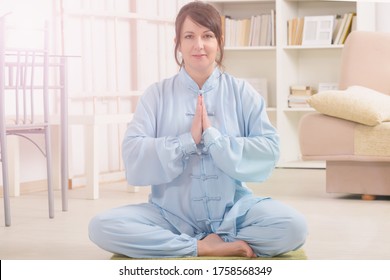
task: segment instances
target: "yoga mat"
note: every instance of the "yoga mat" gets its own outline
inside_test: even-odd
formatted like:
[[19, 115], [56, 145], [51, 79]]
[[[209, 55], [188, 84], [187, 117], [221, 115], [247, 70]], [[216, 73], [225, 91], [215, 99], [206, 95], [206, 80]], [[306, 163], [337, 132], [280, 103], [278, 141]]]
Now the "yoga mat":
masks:
[[[184, 257], [164, 258], [153, 258], [141, 259], [144, 260], [306, 260], [307, 258], [305, 253], [303, 249], [297, 249], [299, 250], [289, 252], [281, 255], [270, 258], [264, 257], [251, 258], [239, 257]], [[142, 260], [139, 258], [133, 258], [122, 255], [116, 254], [114, 254], [111, 258], [111, 260]]]

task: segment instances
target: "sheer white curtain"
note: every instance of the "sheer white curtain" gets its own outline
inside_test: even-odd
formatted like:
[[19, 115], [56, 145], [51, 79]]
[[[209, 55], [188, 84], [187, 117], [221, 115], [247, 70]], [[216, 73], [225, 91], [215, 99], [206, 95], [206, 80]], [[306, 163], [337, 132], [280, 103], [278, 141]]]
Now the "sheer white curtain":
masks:
[[[63, 47], [62, 52], [66, 55], [77, 56], [70, 61], [69, 85], [69, 92], [71, 99], [70, 114], [101, 114], [130, 113], [134, 107], [136, 99], [130, 97], [142, 94], [143, 90], [152, 83], [173, 75], [178, 71], [174, 58], [174, 19], [181, 6], [190, 0], [102, 0], [98, 1], [86, 0], [69, 0], [63, 1], [57, 0], [55, 9], [57, 16], [57, 29], [62, 33]], [[105, 171], [113, 171], [122, 169], [122, 164], [119, 151], [123, 133], [125, 128], [117, 125], [109, 125], [101, 130], [101, 136], [100, 140], [102, 144], [100, 170]], [[83, 173], [83, 149], [78, 144], [83, 138], [82, 128], [74, 127], [72, 131], [72, 158], [70, 174], [78, 175]]]
[[[173, 75], [178, 71], [174, 58], [174, 20], [179, 8], [191, 0], [33, 0], [0, 0], [0, 16], [12, 11], [9, 18], [12, 23], [24, 23], [30, 25], [48, 18], [51, 22], [52, 38], [51, 54], [71, 56], [68, 61], [69, 113], [76, 115], [130, 113], [134, 108], [135, 96], [142, 94], [143, 90], [152, 83]], [[108, 125], [101, 130], [100, 141], [102, 145], [100, 169], [102, 172], [120, 170], [122, 166], [119, 150], [124, 126]], [[70, 175], [75, 176], [84, 174], [84, 153], [83, 148], [84, 138], [82, 126], [70, 127]], [[36, 180], [38, 175], [45, 179], [45, 174], [39, 175], [39, 171], [30, 175], [22, 169], [25, 180]], [[35, 40], [26, 34], [23, 38], [30, 44]]]

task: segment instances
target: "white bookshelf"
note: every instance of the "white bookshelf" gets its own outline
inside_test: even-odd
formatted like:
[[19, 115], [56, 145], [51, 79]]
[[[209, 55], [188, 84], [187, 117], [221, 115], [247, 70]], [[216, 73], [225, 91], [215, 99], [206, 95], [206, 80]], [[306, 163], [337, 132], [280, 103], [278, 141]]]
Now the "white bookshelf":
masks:
[[276, 126], [281, 137], [281, 156], [278, 166], [294, 168], [324, 168], [325, 164], [321, 162], [302, 162], [298, 139], [298, 125], [302, 116], [315, 110], [308, 108], [289, 108], [287, 101], [290, 85], [299, 84], [309, 85], [318, 88], [319, 82], [338, 82], [342, 45], [298, 46], [287, 45], [287, 20], [296, 17], [344, 14], [354, 11], [357, 15], [357, 30], [372, 30], [375, 25], [375, 4], [358, 1], [340, 0], [256, 0], [247, 1], [215, 0], [209, 2], [216, 6], [222, 15], [228, 15], [238, 19], [269, 12], [271, 8], [275, 10], [276, 18], [275, 22], [276, 28], [276, 46], [244, 47], [225, 47], [225, 61], [226, 71], [238, 77], [245, 78], [266, 78], [268, 89], [268, 107], [267, 111], [273, 124]]

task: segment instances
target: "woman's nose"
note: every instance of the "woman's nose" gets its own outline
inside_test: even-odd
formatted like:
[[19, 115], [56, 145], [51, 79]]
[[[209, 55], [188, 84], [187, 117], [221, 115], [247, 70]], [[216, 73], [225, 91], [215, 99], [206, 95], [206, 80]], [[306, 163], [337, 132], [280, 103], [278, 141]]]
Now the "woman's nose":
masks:
[[204, 47], [204, 43], [202, 37], [197, 37], [195, 41], [195, 48], [199, 50], [203, 49]]

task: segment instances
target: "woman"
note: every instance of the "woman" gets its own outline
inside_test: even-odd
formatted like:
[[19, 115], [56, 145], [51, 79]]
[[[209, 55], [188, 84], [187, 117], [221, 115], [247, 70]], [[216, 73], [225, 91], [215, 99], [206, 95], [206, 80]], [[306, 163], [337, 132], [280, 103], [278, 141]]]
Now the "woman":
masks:
[[137, 205], [130, 205], [110, 210], [94, 218], [90, 224], [90, 238], [100, 247], [111, 252], [139, 258], [188, 256], [240, 256], [249, 257], [278, 255], [299, 248], [306, 238], [306, 224], [304, 218], [294, 210], [269, 198], [255, 197], [245, 185], [245, 181], [264, 181], [269, 177], [279, 157], [279, 139], [267, 116], [263, 99], [251, 86], [222, 71], [223, 41], [220, 15], [211, 5], [200, 2], [191, 2], [181, 9], [176, 19], [175, 56], [181, 68], [177, 75], [148, 87], [140, 100], [133, 119], [129, 125], [123, 141], [123, 155], [128, 183], [134, 185], [152, 185], [149, 202]]

